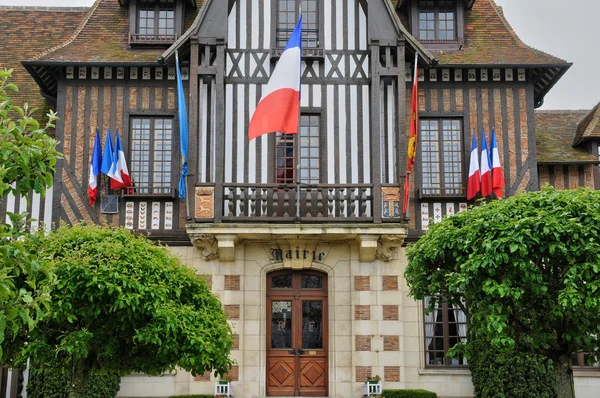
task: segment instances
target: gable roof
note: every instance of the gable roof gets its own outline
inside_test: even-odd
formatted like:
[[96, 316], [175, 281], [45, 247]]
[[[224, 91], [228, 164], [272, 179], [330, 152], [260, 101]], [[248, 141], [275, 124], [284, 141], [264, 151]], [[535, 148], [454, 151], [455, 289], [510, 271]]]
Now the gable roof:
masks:
[[532, 79], [534, 83], [534, 94], [536, 107], [542, 105], [544, 96], [558, 81], [571, 66], [571, 63], [527, 45], [519, 38], [505, 17], [501, 7], [497, 6], [494, 0], [480, 0], [475, 3], [470, 11], [465, 11], [464, 30], [464, 46], [458, 51], [431, 51], [434, 55], [439, 57], [439, 66], [455, 66], [494, 67], [500, 66], [513, 67], [527, 66], [532, 68]]
[[[96, 0], [90, 11], [77, 30], [68, 40], [55, 47], [49, 49], [33, 60], [47, 62], [82, 63], [108, 63], [113, 64], [136, 63], [142, 63], [157, 64], [157, 58], [161, 55], [163, 50], [159, 48], [138, 48], [132, 49], [129, 45], [129, 8], [120, 6], [116, 0]], [[195, 12], [188, 12], [184, 24], [184, 30], [188, 27], [195, 16]]]
[[581, 122], [586, 119], [586, 115], [594, 113], [587, 110], [545, 110], [541, 111], [535, 111], [536, 133], [536, 148], [538, 164], [574, 164], [599, 163], [598, 158], [585, 149], [575, 147], [571, 144]]
[[600, 101], [579, 123], [577, 127], [577, 132], [575, 136], [573, 144], [577, 145], [591, 138], [600, 138]]
[[14, 68], [11, 81], [19, 87], [19, 92], [11, 94], [14, 104], [20, 106], [26, 102], [32, 107], [41, 109], [36, 115], [38, 118], [43, 117], [54, 104], [40, 95], [40, 89], [36, 82], [19, 61], [25, 59], [32, 59], [39, 55], [45, 48], [55, 46], [68, 38], [75, 30], [89, 8], [81, 7], [28, 7], [0, 6], [0, 19], [3, 24], [4, 35], [0, 55], [0, 68]]

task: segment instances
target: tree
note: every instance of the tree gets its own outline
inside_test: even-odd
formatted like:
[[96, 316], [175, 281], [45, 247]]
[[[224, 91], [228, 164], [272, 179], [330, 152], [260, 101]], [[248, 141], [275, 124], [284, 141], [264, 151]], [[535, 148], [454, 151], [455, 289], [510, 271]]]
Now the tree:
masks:
[[41, 238], [37, 248], [40, 256], [51, 262], [57, 281], [51, 292], [52, 300], [50, 308], [31, 334], [23, 357], [29, 357], [41, 369], [51, 367], [69, 373], [72, 380], [69, 397], [83, 397], [85, 384], [90, 372], [116, 373], [123, 375], [134, 372], [156, 375], [179, 366], [195, 375], [214, 370], [223, 375], [232, 365], [229, 353], [233, 343], [232, 333], [218, 299], [208, 289], [203, 279], [199, 278], [164, 247], [159, 246], [142, 236], [136, 236], [126, 229], [107, 227], [77, 225], [72, 227], [64, 226]]
[[419, 300], [427, 296], [465, 303], [471, 335], [491, 342], [497, 347], [513, 348], [519, 351], [543, 355], [553, 361], [558, 397], [575, 397], [570, 356], [579, 349], [590, 353], [592, 359], [598, 356], [600, 325], [600, 205], [600, 192], [591, 190], [559, 191], [547, 186], [540, 192], [522, 194], [509, 199], [481, 205], [450, 217], [432, 227], [429, 232], [407, 250], [409, 263], [405, 273], [412, 295]]
[[[49, 299], [47, 282], [53, 281], [47, 265], [40, 261], [34, 252], [25, 250], [22, 239], [29, 233], [26, 228], [27, 214], [18, 215], [9, 213], [10, 223], [0, 223], [0, 363], [10, 363], [14, 352], [18, 350], [24, 334], [32, 329]], [[29, 109], [26, 103], [22, 108], [12, 104], [9, 91], [18, 91], [17, 86], [8, 82], [12, 74], [11, 70], [0, 70], [0, 200], [11, 194], [28, 198], [29, 191], [33, 191], [43, 196], [52, 183], [55, 164], [60, 155], [56, 150], [57, 141], [47, 135], [47, 130], [54, 127], [53, 123], [58, 117], [53, 113], [48, 114], [48, 123], [43, 128], [33, 117], [34, 109]]]

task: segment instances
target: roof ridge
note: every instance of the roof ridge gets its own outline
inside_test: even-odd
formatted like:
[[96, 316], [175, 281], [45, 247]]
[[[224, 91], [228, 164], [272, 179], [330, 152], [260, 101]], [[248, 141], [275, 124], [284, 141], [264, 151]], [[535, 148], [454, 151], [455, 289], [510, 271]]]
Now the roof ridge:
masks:
[[50, 6], [26, 6], [0, 5], [0, 11], [41, 11], [64, 12], [81, 12], [89, 9], [90, 7], [81, 6], [79, 7], [72, 7]]
[[504, 14], [502, 7], [497, 5], [494, 0], [488, 0], [488, 1], [496, 13], [499, 17], [505, 27], [516, 42], [523, 47], [531, 50], [554, 58], [561, 61], [565, 62], [567, 61], [563, 59], [528, 45], [518, 36], [516, 32], [508, 21]]
[[88, 22], [100, 4], [104, 0], [95, 0], [95, 2], [90, 9], [88, 13], [69, 39], [63, 43], [55, 46], [41, 53], [32, 60], [38, 60], [47, 55], [51, 53], [72, 43], [77, 37], [81, 32]]

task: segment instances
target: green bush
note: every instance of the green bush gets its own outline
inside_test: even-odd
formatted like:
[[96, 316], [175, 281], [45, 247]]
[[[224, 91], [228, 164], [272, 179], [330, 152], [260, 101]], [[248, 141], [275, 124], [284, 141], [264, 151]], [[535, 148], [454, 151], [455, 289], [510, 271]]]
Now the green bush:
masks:
[[552, 362], [548, 359], [540, 356], [520, 354], [516, 352], [496, 349], [490, 343], [474, 342], [469, 348], [469, 367], [472, 374], [475, 396], [481, 398], [557, 398], [555, 377], [553, 370]]
[[[69, 376], [65, 374], [48, 371], [44, 371], [30, 367], [27, 389], [27, 394], [28, 398], [68, 398], [67, 385], [69, 382]], [[85, 398], [115, 398], [120, 388], [120, 377], [116, 375], [110, 375], [92, 374], [89, 378], [85, 391]]]
[[383, 389], [382, 392], [382, 396], [386, 398], [437, 398], [437, 394], [433, 392], [425, 390], [419, 389]]

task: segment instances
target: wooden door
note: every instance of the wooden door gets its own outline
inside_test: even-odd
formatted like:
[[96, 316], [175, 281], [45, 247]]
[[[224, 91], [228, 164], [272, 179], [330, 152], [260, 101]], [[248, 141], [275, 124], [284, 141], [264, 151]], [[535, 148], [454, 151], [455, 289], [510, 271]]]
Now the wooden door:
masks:
[[328, 396], [327, 317], [327, 278], [325, 274], [313, 271], [279, 271], [267, 275], [267, 396]]

